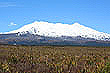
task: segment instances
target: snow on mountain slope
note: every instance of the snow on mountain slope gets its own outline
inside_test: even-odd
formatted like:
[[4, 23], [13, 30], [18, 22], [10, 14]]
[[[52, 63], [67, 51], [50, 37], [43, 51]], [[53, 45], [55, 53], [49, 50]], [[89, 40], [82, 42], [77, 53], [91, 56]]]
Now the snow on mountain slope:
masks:
[[16, 33], [25, 34], [27, 33], [40, 35], [44, 36], [55, 37], [68, 36], [77, 37], [75, 36], [80, 36], [86, 38], [93, 38], [99, 40], [106, 40], [110, 39], [110, 34], [105, 33], [101, 32], [99, 32], [90, 28], [84, 26], [79, 24], [80, 23], [75, 23], [72, 25], [59, 23], [53, 24], [54, 23], [42, 22], [36, 22], [26, 25], [21, 28], [20, 29], [9, 32], [6, 32], [6, 34], [12, 33]]

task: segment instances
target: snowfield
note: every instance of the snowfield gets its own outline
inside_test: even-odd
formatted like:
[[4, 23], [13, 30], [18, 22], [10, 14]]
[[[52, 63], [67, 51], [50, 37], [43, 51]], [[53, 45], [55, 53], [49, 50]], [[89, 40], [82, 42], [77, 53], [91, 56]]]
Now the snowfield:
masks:
[[80, 23], [75, 23], [71, 25], [69, 24], [55, 23], [57, 24], [45, 22], [40, 22], [36, 21], [36, 22], [26, 25], [17, 30], [12, 31], [4, 33], [7, 34], [13, 33], [26, 34], [28, 33], [36, 35], [37, 34], [38, 35], [51, 37], [55, 37], [68, 36], [75, 37], [80, 36], [86, 38], [93, 38], [97, 40], [109, 40], [110, 38], [110, 34], [105, 33], [101, 32], [95, 30], [84, 26], [79, 24]]

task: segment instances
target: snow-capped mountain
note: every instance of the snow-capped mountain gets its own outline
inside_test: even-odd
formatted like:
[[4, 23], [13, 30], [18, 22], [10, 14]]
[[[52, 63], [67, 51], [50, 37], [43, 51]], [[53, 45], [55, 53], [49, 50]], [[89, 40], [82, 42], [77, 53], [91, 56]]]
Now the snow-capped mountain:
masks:
[[96, 40], [110, 40], [110, 34], [105, 33], [101, 32], [95, 30], [84, 26], [79, 24], [80, 23], [75, 23], [71, 25], [67, 24], [57, 23], [53, 24], [55, 23], [41, 22], [37, 22], [36, 20], [36, 22], [26, 25], [21, 28], [20, 29], [8, 32], [4, 33], [6, 34], [19, 33], [18, 35], [27, 34], [27, 33], [37, 35], [51, 37], [55, 37], [68, 36], [75, 37], [79, 36], [85, 38], [92, 38]]

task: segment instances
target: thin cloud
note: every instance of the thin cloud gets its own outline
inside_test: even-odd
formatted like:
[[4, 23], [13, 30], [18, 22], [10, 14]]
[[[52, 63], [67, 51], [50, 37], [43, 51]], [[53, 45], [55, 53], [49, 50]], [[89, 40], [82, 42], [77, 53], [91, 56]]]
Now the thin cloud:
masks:
[[18, 25], [12, 22], [7, 26], [15, 26]]
[[16, 3], [14, 2], [0, 2], [0, 7], [11, 7], [16, 6]]

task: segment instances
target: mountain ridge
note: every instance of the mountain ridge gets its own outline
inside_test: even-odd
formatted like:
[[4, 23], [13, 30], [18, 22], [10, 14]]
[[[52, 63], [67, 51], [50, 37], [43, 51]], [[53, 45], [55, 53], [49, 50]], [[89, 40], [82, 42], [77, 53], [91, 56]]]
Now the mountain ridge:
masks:
[[24, 26], [19, 29], [13, 31], [2, 33], [0, 35], [0, 44], [17, 45], [48, 45], [65, 46], [110, 46], [110, 34], [105, 33], [97, 31], [88, 27], [83, 26], [78, 23], [74, 23], [73, 25], [58, 23], [39, 22], [35, 22]]
[[97, 40], [110, 40], [110, 34], [105, 33], [97, 31], [91, 28], [87, 27], [86, 27], [83, 25], [81, 25], [78, 23], [77, 22], [71, 25], [67, 24], [57, 23], [41, 22], [35, 21], [37, 22], [30, 23], [32, 24], [25, 25], [19, 29], [12, 31], [4, 33], [5, 34], [16, 33], [23, 34], [27, 34], [28, 33], [36, 35], [36, 34], [39, 35], [44, 36], [55, 37], [68, 36], [75, 37], [80, 36], [86, 38], [93, 38]]

